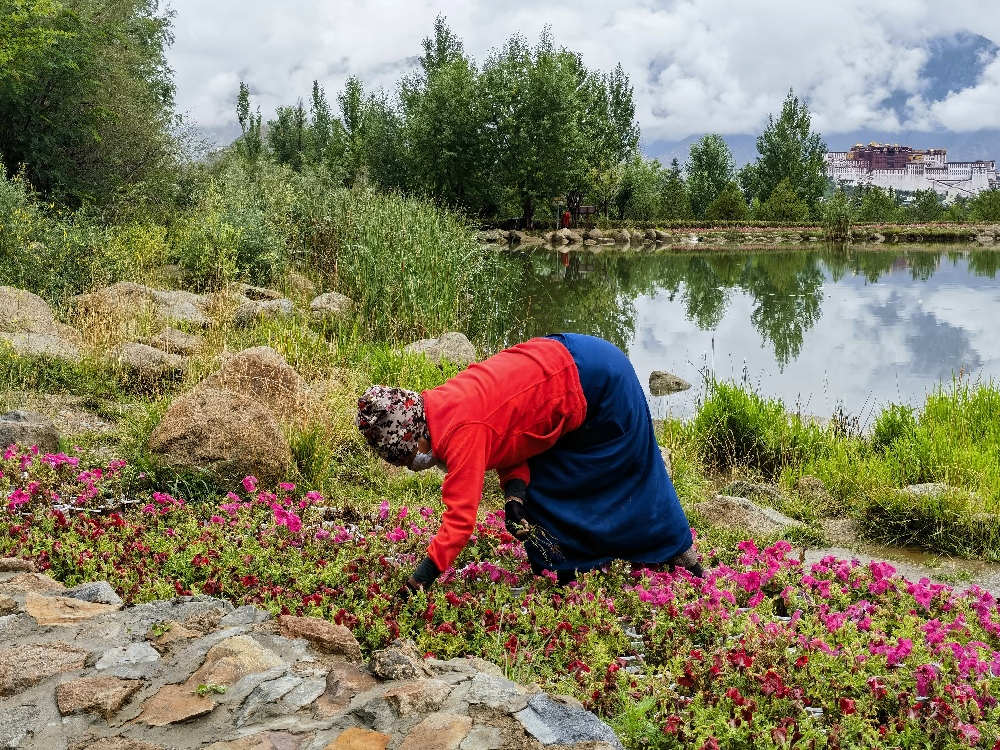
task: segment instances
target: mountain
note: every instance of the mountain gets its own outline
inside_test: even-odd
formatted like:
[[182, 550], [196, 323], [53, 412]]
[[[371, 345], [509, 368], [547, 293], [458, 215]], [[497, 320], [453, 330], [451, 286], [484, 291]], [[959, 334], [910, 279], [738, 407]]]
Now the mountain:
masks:
[[[906, 102], [915, 93], [920, 93], [926, 102], [941, 101], [951, 92], [957, 92], [977, 84], [987, 66], [1000, 52], [1000, 47], [991, 40], [978, 34], [962, 32], [930, 39], [927, 46], [928, 57], [920, 72], [921, 87], [919, 92], [895, 91], [882, 102], [885, 108], [895, 110], [900, 121], [905, 122], [910, 118]], [[947, 148], [950, 162], [1000, 158], [1000, 129], [984, 129], [979, 131], [962, 133], [946, 130], [924, 131], [905, 130], [893, 132], [870, 130], [823, 134], [830, 151], [847, 151], [856, 143], [881, 142], [897, 143], [915, 148]], [[686, 160], [690, 146], [700, 138], [702, 134], [695, 134], [678, 141], [657, 140], [644, 144], [643, 151], [647, 156], [659, 158], [665, 164], [675, 157], [682, 163]], [[737, 168], [756, 159], [756, 135], [722, 134], [734, 156]]]

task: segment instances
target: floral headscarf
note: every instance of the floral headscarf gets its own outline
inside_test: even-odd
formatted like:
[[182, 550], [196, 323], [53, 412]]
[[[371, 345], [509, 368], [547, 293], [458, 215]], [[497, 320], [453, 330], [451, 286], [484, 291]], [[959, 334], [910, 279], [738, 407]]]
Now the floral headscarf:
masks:
[[368, 389], [358, 402], [357, 426], [373, 449], [389, 463], [399, 466], [404, 465], [416, 446], [419, 438], [429, 438], [422, 397], [416, 392], [400, 388], [376, 385]]

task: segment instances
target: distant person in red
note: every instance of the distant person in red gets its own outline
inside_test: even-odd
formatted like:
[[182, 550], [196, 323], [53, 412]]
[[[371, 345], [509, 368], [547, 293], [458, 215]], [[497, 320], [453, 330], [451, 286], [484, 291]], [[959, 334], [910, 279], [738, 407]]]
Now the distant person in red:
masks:
[[374, 385], [360, 398], [356, 423], [372, 448], [390, 463], [419, 471], [440, 464], [446, 472], [441, 495], [446, 508], [440, 530], [430, 544], [427, 555], [400, 590], [401, 597], [429, 585], [455, 561], [474, 531], [486, 471], [496, 469], [506, 496], [505, 513], [507, 530], [523, 542], [534, 572], [555, 571], [562, 583], [617, 558], [647, 565], [680, 565], [699, 576], [703, 573], [692, 546], [691, 530], [661, 457], [644, 392], [627, 357], [617, 347], [598, 338], [576, 334], [558, 334], [526, 341], [472, 366], [438, 387], [419, 393], [398, 388]]
[[569, 210], [566, 210], [562, 215], [562, 228], [569, 228], [572, 220], [572, 216]]

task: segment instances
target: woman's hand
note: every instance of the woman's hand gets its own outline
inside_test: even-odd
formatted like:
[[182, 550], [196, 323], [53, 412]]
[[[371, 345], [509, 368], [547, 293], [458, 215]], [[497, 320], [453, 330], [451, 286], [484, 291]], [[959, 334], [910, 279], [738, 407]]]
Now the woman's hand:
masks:
[[513, 497], [508, 497], [504, 507], [505, 515], [505, 527], [508, 532], [516, 538], [520, 540], [524, 540], [530, 532], [530, 526], [525, 518], [523, 502], [519, 498]]

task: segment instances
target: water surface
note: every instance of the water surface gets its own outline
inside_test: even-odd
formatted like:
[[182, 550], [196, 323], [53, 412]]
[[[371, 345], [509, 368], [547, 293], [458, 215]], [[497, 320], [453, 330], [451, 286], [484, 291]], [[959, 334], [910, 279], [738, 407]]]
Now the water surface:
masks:
[[524, 271], [524, 325], [513, 335], [523, 337], [557, 331], [574, 331], [602, 336], [627, 351], [644, 385], [652, 370], [668, 370], [696, 385], [687, 393], [649, 399], [655, 416], [691, 416], [702, 393], [706, 376], [747, 383], [764, 395], [777, 397], [806, 414], [830, 416], [838, 407], [869, 422], [873, 410], [889, 401], [919, 405], [928, 391], [959, 376], [974, 380], [1000, 379], [1000, 252], [950, 246], [946, 249], [907, 248], [845, 249], [818, 247], [793, 251], [684, 253], [532, 251], [517, 255]]

